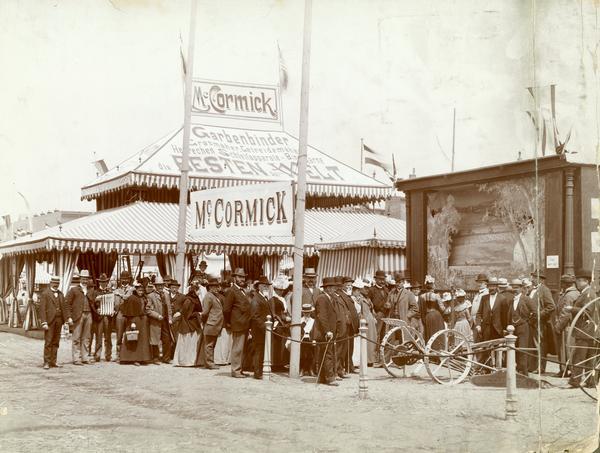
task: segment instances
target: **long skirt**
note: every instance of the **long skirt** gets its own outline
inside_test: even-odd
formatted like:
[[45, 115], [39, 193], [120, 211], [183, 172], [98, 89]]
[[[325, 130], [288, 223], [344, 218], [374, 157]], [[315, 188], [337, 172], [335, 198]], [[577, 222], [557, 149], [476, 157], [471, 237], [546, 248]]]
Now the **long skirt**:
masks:
[[197, 349], [199, 341], [199, 336], [198, 332], [194, 331], [186, 334], [179, 333], [173, 361], [173, 366], [187, 367], [191, 367], [195, 366], [197, 355]]
[[230, 355], [232, 344], [232, 336], [223, 328], [219, 336], [218, 336], [214, 351], [214, 360], [215, 364], [221, 365], [225, 365], [230, 363]]
[[464, 318], [457, 321], [453, 329], [461, 333], [466, 337], [469, 342], [473, 342], [473, 335], [469, 322], [465, 319]]
[[[426, 315], [425, 319], [424, 328], [424, 339], [426, 344], [432, 336], [437, 332], [445, 329], [445, 324], [442, 316], [439, 311], [435, 310], [429, 310]], [[443, 344], [437, 345], [433, 344], [434, 349], [443, 346]]]
[[139, 332], [137, 341], [128, 341], [124, 333], [119, 359], [120, 363], [147, 362], [152, 361], [152, 355], [150, 349], [149, 336], [148, 321], [146, 316], [141, 316], [137, 317], [126, 317], [126, 330], [130, 330], [131, 323], [136, 323], [136, 328]]
[[286, 365], [289, 365], [289, 352], [285, 345], [287, 336], [289, 336], [289, 328], [285, 327], [279, 327], [275, 329], [274, 333], [277, 333], [278, 335], [272, 334], [272, 368], [275, 370], [280, 370], [284, 369]]

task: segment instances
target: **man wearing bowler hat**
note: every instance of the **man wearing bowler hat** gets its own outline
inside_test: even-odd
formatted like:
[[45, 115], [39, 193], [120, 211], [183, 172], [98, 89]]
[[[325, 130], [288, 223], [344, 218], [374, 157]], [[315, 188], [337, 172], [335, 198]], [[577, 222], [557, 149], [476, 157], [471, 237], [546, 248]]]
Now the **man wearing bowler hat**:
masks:
[[70, 288], [65, 298], [66, 306], [68, 311], [67, 316], [69, 323], [73, 326], [72, 343], [72, 355], [74, 365], [80, 365], [90, 363], [89, 349], [88, 351], [92, 322], [92, 308], [91, 308], [93, 292], [88, 287], [89, 271], [83, 269], [80, 274], [73, 277], [73, 282], [75, 285]]
[[[386, 276], [384, 271], [378, 269], [375, 274], [375, 284], [369, 289], [368, 296], [373, 304], [375, 317], [377, 321], [378, 343], [380, 343], [384, 334], [384, 324], [382, 319], [388, 315], [390, 306], [387, 300], [389, 293], [385, 283]], [[379, 349], [378, 347], [376, 352], [377, 362], [372, 366], [377, 367], [382, 367], [379, 355]]]
[[232, 333], [232, 344], [230, 357], [232, 377], [239, 378], [247, 377], [242, 370], [244, 348], [250, 325], [251, 313], [251, 303], [244, 289], [246, 279], [246, 275], [243, 268], [237, 268], [233, 274], [234, 281], [231, 288], [226, 292], [223, 309], [226, 328], [230, 329]]
[[[475, 320], [481, 301], [484, 296], [489, 294], [488, 285], [489, 280], [486, 274], [480, 273], [476, 278], [476, 282], [479, 286], [479, 290], [473, 299], [471, 310], [471, 319]], [[474, 342], [478, 342], [481, 341], [482, 335], [475, 329], [473, 330]]]
[[222, 304], [220, 299], [217, 295], [220, 287], [219, 281], [215, 278], [210, 277], [207, 282], [207, 287], [208, 291], [202, 301], [203, 309], [201, 316], [204, 324], [203, 335], [203, 343], [202, 341], [204, 363], [201, 363], [208, 369], [212, 369], [216, 368], [214, 361], [214, 350], [218, 337], [221, 332], [224, 320]]
[[59, 347], [61, 331], [63, 325], [66, 318], [67, 309], [64, 297], [62, 293], [59, 289], [60, 278], [56, 276], [52, 276], [50, 282], [50, 287], [45, 290], [41, 293], [39, 312], [41, 324], [44, 331], [44, 369], [48, 369], [51, 367], [60, 367], [57, 363], [57, 352]]
[[335, 356], [333, 341], [336, 330], [337, 318], [334, 298], [337, 287], [337, 283], [333, 277], [325, 277], [322, 283], [324, 292], [319, 295], [316, 301], [315, 328], [315, 341], [323, 343], [318, 346], [317, 375], [318, 382], [332, 386], [337, 386], [335, 373], [336, 369]]
[[[513, 325], [515, 329], [514, 333], [517, 337], [516, 344], [516, 348], [527, 348], [529, 343], [529, 321], [536, 311], [532, 301], [525, 293], [522, 281], [519, 279], [513, 279], [510, 286], [514, 291], [513, 298], [509, 302], [508, 306], [507, 319], [508, 324]], [[516, 352], [516, 366], [517, 372], [527, 375], [528, 371], [527, 365], [528, 361], [528, 357], [525, 353]]]
[[135, 289], [131, 284], [131, 275], [129, 271], [125, 270], [120, 273], [120, 286], [114, 290], [115, 301], [115, 305], [114, 309], [115, 317], [116, 343], [116, 361], [119, 362], [123, 336], [125, 332], [126, 324], [125, 318], [120, 310], [121, 305], [134, 293]]
[[[532, 281], [534, 286], [529, 296], [533, 301], [536, 308], [536, 314], [535, 319], [536, 327], [532, 333], [532, 338], [533, 342], [538, 342], [538, 329], [541, 343], [537, 346], [538, 352], [541, 356], [541, 370], [537, 370], [538, 362], [537, 357], [530, 357], [529, 369], [531, 373], [545, 372], [546, 362], [545, 358], [549, 351], [552, 340], [552, 334], [553, 330], [551, 325], [552, 315], [555, 310], [555, 304], [550, 290], [545, 284], [545, 276], [542, 270], [531, 272]], [[537, 327], [537, 313], [539, 312], [540, 323]], [[534, 345], [530, 340], [530, 345], [535, 346]]]

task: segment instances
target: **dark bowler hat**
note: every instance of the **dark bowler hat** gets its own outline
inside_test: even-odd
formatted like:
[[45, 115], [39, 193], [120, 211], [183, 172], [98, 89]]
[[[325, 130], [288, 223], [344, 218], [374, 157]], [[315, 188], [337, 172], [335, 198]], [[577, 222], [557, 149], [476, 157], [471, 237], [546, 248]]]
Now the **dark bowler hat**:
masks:
[[570, 274], [565, 274], [561, 276], [561, 282], [568, 283], [575, 283], [576, 278], [575, 277], [574, 275]]
[[259, 284], [267, 285], [271, 285], [271, 283], [265, 275], [261, 275], [256, 282], [256, 284], [261, 285]]
[[203, 260], [202, 260], [199, 265], [199, 267], [203, 266], [207, 266], [207, 262]]
[[381, 270], [377, 270], [375, 273], [375, 278], [385, 278], [386, 276], [385, 272]]
[[210, 277], [207, 282], [207, 287], [216, 286], [220, 286], [220, 284], [217, 278], [213, 277]]
[[179, 287], [181, 286], [179, 282], [175, 279], [171, 279], [169, 282], [169, 286], [175, 286]]
[[165, 284], [169, 284], [169, 282], [173, 279], [172, 276], [168, 275], [166, 275], [163, 279], [163, 282], [164, 280]]
[[74, 283], [79, 284], [81, 280], [80, 281], [80, 277], [79, 274], [74, 274], [72, 278], [71, 283]]
[[131, 279], [131, 273], [129, 271], [125, 270], [123, 271], [122, 271], [120, 275], [120, 279]]
[[97, 280], [99, 281], [97, 282], [108, 282], [109, 280], [109, 279], [105, 273], [102, 273]]
[[537, 277], [539, 271], [539, 278], [544, 279], [546, 279], [546, 277], [544, 273], [544, 271], [540, 270], [534, 270], [530, 275], [534, 277]]
[[418, 282], [414, 282], [411, 284], [411, 288], [416, 288], [414, 289], [420, 288], [422, 287], [421, 283], [417, 281]]
[[480, 282], [483, 281], [488, 282], [489, 280], [486, 274], [482, 273], [479, 273], [476, 278], [476, 282]]
[[342, 276], [337, 276], [333, 278], [335, 279], [334, 280], [336, 285], [342, 285], [344, 282], [344, 277]]
[[317, 275], [317, 274], [314, 268], [306, 268], [304, 271], [303, 276], [308, 277], [316, 277]]
[[591, 280], [592, 274], [592, 272], [588, 269], [580, 269], [575, 273], [575, 277], [578, 278], [582, 278], [586, 279]]
[[322, 285], [323, 287], [334, 286], [338, 285], [338, 284], [335, 277], [324, 277], [323, 280]]
[[236, 276], [245, 277], [246, 277], [246, 274], [243, 268], [236, 268], [232, 275]]

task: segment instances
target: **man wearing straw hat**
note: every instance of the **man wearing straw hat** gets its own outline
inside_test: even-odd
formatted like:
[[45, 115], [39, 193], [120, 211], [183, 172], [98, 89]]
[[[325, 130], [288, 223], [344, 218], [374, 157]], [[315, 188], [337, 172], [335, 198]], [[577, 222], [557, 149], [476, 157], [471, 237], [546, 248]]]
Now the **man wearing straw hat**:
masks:
[[246, 278], [245, 270], [242, 268], [237, 268], [233, 274], [234, 281], [233, 284], [225, 296], [223, 309], [225, 322], [226, 327], [232, 331], [232, 344], [230, 357], [231, 367], [231, 375], [235, 378], [243, 378], [247, 376], [242, 372], [243, 352], [250, 325], [251, 313], [251, 303], [244, 289]]
[[67, 310], [64, 297], [62, 293], [59, 289], [60, 278], [56, 276], [52, 276], [50, 282], [50, 287], [43, 291], [40, 297], [40, 306], [39, 310], [41, 325], [45, 332], [44, 337], [44, 363], [43, 368], [48, 369], [51, 367], [60, 367], [57, 363], [57, 353], [59, 346], [62, 326], [64, 323]]
[[315, 341], [322, 342], [326, 344], [320, 344], [318, 348], [317, 373], [317, 382], [332, 386], [340, 385], [336, 382], [335, 373], [336, 367], [333, 341], [336, 328], [337, 318], [334, 298], [337, 285], [335, 278], [331, 277], [325, 277], [322, 282], [324, 292], [318, 296], [316, 301], [315, 330]]

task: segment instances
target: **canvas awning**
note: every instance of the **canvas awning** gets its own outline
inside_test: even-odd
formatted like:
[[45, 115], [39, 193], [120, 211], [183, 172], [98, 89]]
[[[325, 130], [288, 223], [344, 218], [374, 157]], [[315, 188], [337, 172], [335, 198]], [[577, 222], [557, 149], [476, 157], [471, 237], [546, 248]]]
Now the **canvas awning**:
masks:
[[[37, 232], [29, 236], [6, 242], [0, 244], [0, 256], [26, 254], [52, 250], [76, 250], [80, 251], [154, 254], [160, 252], [165, 253], [175, 253], [178, 215], [178, 205], [170, 203], [139, 202], [125, 206], [106, 210]], [[387, 217], [367, 212], [320, 210], [307, 210], [305, 221], [305, 253], [309, 255], [313, 254], [317, 245], [323, 243], [329, 243], [341, 233], [350, 232], [358, 227], [371, 232], [375, 225], [386, 221]], [[277, 255], [291, 254], [293, 249], [293, 237], [251, 236], [221, 236], [188, 237], [186, 241], [186, 251], [192, 253], [211, 253]], [[191, 213], [188, 213], [188, 230], [190, 230]]]
[[405, 248], [406, 242], [406, 226], [405, 221], [390, 217], [380, 216], [375, 223], [368, 225], [356, 226], [352, 231], [341, 231], [329, 241], [323, 241], [315, 245], [317, 249], [331, 250], [361, 247], [378, 248]]
[[[267, 182], [296, 180], [297, 171], [298, 140], [284, 131], [262, 131], [201, 125], [192, 125], [190, 142], [190, 190], [197, 190]], [[179, 187], [183, 132], [179, 129], [124, 161], [82, 188], [82, 199], [89, 200], [126, 187], [150, 187], [170, 189]], [[391, 184], [384, 184], [333, 158], [313, 147], [308, 146], [307, 195], [317, 197], [336, 197], [350, 200], [355, 203], [379, 200], [389, 197], [393, 190]]]

